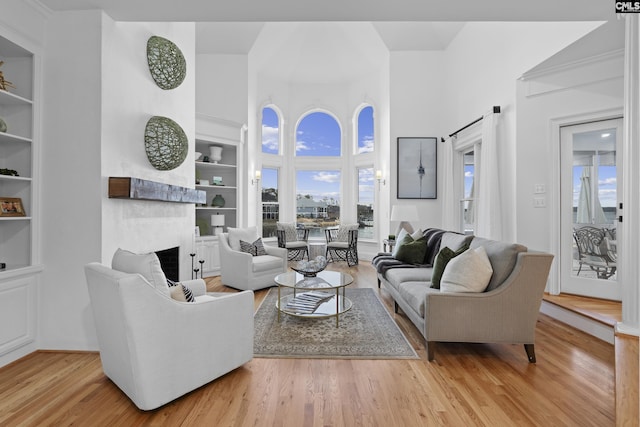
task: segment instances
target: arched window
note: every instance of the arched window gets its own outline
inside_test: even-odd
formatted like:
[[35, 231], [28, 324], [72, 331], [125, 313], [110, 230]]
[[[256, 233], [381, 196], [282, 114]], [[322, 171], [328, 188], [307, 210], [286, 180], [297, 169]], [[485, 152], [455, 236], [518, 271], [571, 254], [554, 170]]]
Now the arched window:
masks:
[[262, 152], [268, 154], [279, 154], [280, 128], [280, 121], [277, 113], [272, 107], [264, 107], [262, 111]]
[[357, 121], [357, 153], [359, 154], [373, 152], [374, 150], [374, 128], [373, 107], [367, 106], [360, 110]]
[[341, 129], [336, 119], [332, 116], [323, 112], [312, 112], [307, 115], [300, 121], [296, 130], [296, 145], [295, 152], [296, 156], [341, 156]]

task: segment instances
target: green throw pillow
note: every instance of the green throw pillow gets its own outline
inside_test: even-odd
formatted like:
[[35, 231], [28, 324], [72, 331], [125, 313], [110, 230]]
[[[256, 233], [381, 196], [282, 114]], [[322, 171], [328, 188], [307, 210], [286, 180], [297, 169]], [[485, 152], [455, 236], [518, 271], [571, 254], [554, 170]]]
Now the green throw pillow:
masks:
[[446, 266], [450, 260], [461, 254], [466, 251], [469, 247], [469, 242], [461, 247], [456, 251], [454, 251], [448, 247], [442, 248], [436, 257], [432, 273], [431, 283], [430, 287], [436, 289], [440, 289], [440, 282]]
[[426, 239], [422, 237], [416, 240], [412, 239], [411, 235], [406, 235], [403, 239], [402, 243], [395, 255], [395, 259], [399, 260], [405, 263], [412, 264], [419, 264], [423, 261], [426, 251]]

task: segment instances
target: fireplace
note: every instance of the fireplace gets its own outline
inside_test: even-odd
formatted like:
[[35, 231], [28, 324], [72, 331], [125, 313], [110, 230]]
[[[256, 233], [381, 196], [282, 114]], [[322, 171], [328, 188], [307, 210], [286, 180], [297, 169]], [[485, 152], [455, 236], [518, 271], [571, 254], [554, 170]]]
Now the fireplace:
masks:
[[167, 278], [173, 281], [179, 281], [179, 247], [173, 247], [165, 250], [155, 251], [160, 261], [161, 267], [164, 273]]

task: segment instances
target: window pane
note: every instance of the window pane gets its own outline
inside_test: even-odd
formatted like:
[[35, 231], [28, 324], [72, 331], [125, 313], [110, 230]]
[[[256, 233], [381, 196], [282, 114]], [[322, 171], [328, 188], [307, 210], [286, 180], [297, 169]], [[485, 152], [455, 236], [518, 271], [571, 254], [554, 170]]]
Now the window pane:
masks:
[[308, 171], [297, 171], [296, 178], [296, 215], [298, 227], [305, 227], [310, 229], [309, 237], [324, 238], [324, 228], [338, 225], [340, 216], [340, 171], [333, 170], [313, 171]]
[[261, 183], [262, 187], [262, 237], [276, 237], [276, 223], [279, 219], [278, 179], [278, 170], [270, 168], [262, 168], [262, 175]]
[[341, 152], [341, 134], [338, 122], [331, 115], [321, 112], [315, 112], [307, 115], [301, 120], [296, 131], [296, 156], [340, 156]]
[[264, 107], [262, 115], [262, 152], [269, 154], [279, 154], [279, 119], [277, 113], [272, 108]]
[[369, 106], [361, 110], [358, 116], [358, 127], [357, 131], [358, 139], [358, 153], [374, 152], [374, 134], [373, 111], [373, 107]]
[[359, 225], [359, 238], [366, 239], [374, 239], [374, 191], [375, 187], [374, 172], [373, 168], [358, 168], [358, 200], [357, 213]]

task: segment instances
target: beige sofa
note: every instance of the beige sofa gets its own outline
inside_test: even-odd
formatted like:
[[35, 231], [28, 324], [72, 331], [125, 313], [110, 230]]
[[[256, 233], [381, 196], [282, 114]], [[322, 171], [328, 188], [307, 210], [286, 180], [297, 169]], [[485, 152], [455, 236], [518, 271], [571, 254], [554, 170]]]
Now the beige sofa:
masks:
[[[535, 363], [534, 341], [536, 323], [553, 255], [546, 253], [528, 251], [525, 246], [443, 231], [434, 232], [429, 228], [425, 233], [433, 232], [427, 242], [432, 259], [420, 266], [394, 264], [392, 255], [379, 255], [372, 262], [378, 270], [379, 287], [381, 283], [394, 300], [397, 314], [399, 307], [424, 336], [429, 361], [434, 360], [436, 342], [516, 343], [523, 344], [530, 362]], [[433, 270], [433, 262], [440, 248], [448, 247], [455, 251], [470, 240], [470, 251], [483, 245], [494, 272], [485, 291], [480, 293], [446, 292], [430, 287]], [[391, 265], [388, 269], [383, 268], [385, 257]]]

